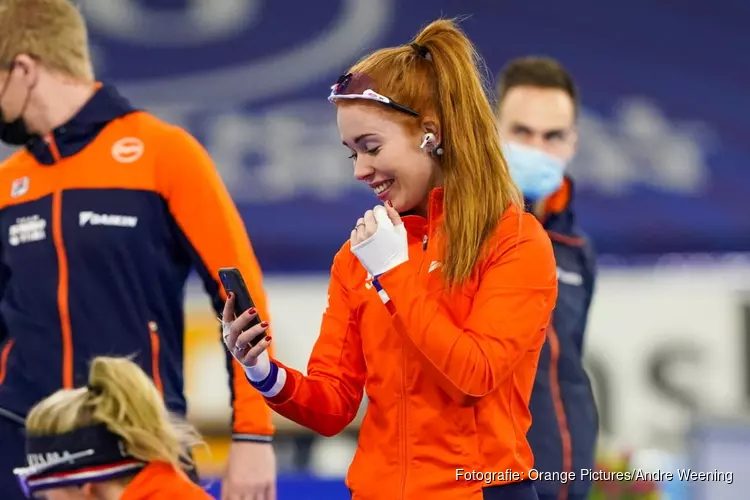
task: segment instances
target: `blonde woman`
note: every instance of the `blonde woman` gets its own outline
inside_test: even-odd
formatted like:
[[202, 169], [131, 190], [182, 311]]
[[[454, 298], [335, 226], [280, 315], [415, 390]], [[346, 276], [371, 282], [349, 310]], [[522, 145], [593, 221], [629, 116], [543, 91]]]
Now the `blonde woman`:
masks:
[[146, 374], [133, 362], [124, 358], [97, 357], [90, 366], [88, 386], [76, 389], [59, 390], [33, 407], [26, 420], [26, 449], [28, 466], [14, 471], [27, 497], [48, 500], [142, 500], [178, 498], [182, 500], [213, 498], [189, 479], [182, 469], [187, 465], [192, 467], [187, 450], [199, 442], [198, 435], [190, 426], [171, 417], [164, 404], [161, 395]]

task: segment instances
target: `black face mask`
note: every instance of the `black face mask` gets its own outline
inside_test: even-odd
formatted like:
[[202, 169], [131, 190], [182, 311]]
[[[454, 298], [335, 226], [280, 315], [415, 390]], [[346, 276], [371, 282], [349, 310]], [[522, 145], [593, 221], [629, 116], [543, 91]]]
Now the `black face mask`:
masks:
[[[16, 119], [11, 122], [7, 122], [3, 115], [2, 109], [0, 106], [0, 141], [9, 145], [17, 146], [25, 144], [37, 135], [29, 131], [27, 125], [23, 119], [23, 115], [28, 105], [30, 97], [31, 89], [28, 89], [27, 96], [20, 114]], [[0, 95], [0, 102], [1, 102], [11, 78], [10, 72]], [[10, 71], [12, 71], [14, 65], [11, 64]]]
[[7, 122], [4, 120], [2, 111], [0, 108], [0, 141], [9, 145], [17, 146], [26, 144], [28, 142], [34, 137], [34, 134], [30, 133], [22, 116], [11, 122]]

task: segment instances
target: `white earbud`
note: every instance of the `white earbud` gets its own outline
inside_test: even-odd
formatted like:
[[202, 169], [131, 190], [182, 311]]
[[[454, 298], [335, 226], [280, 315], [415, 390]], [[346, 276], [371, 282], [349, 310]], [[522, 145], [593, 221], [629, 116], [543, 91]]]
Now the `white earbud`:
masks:
[[439, 145], [435, 144], [436, 138], [433, 133], [427, 133], [423, 136], [423, 140], [420, 146], [421, 149], [425, 149], [426, 145], [431, 145], [430, 153], [435, 156], [439, 156], [443, 154], [443, 149]]
[[423, 140], [420, 146], [421, 149], [423, 149], [429, 144], [433, 143], [435, 140], [435, 135], [431, 133], [427, 133], [423, 136]]

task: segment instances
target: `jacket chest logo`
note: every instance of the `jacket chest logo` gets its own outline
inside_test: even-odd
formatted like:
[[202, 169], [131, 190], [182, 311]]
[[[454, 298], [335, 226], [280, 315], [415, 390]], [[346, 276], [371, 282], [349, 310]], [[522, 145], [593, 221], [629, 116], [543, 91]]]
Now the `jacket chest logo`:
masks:
[[131, 228], [136, 227], [138, 221], [138, 217], [134, 216], [115, 214], [102, 214], [91, 211], [81, 211], [79, 214], [79, 226], [83, 227], [87, 225], [96, 226], [102, 226], [125, 227]]
[[29, 189], [30, 179], [28, 176], [25, 176], [20, 178], [13, 181], [12, 183], [10, 197], [15, 198], [22, 196], [27, 193]]
[[115, 142], [112, 147], [111, 152], [113, 158], [120, 163], [132, 163], [138, 160], [143, 155], [145, 148], [143, 141], [141, 139], [134, 137], [125, 137]]
[[38, 215], [32, 215], [30, 216], [17, 218], [14, 224], [10, 225], [9, 230], [8, 239], [10, 246], [17, 246], [21, 244], [35, 242], [45, 240], [47, 236], [46, 231], [47, 225], [47, 221]]

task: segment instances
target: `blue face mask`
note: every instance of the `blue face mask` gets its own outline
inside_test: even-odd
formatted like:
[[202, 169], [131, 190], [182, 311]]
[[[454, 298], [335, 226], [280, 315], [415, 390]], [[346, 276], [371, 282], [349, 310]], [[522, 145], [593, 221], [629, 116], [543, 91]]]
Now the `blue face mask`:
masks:
[[563, 184], [565, 166], [564, 162], [538, 149], [515, 143], [504, 143], [503, 152], [509, 167], [510, 174], [512, 178], [527, 199], [534, 201], [544, 198], [556, 192]]

